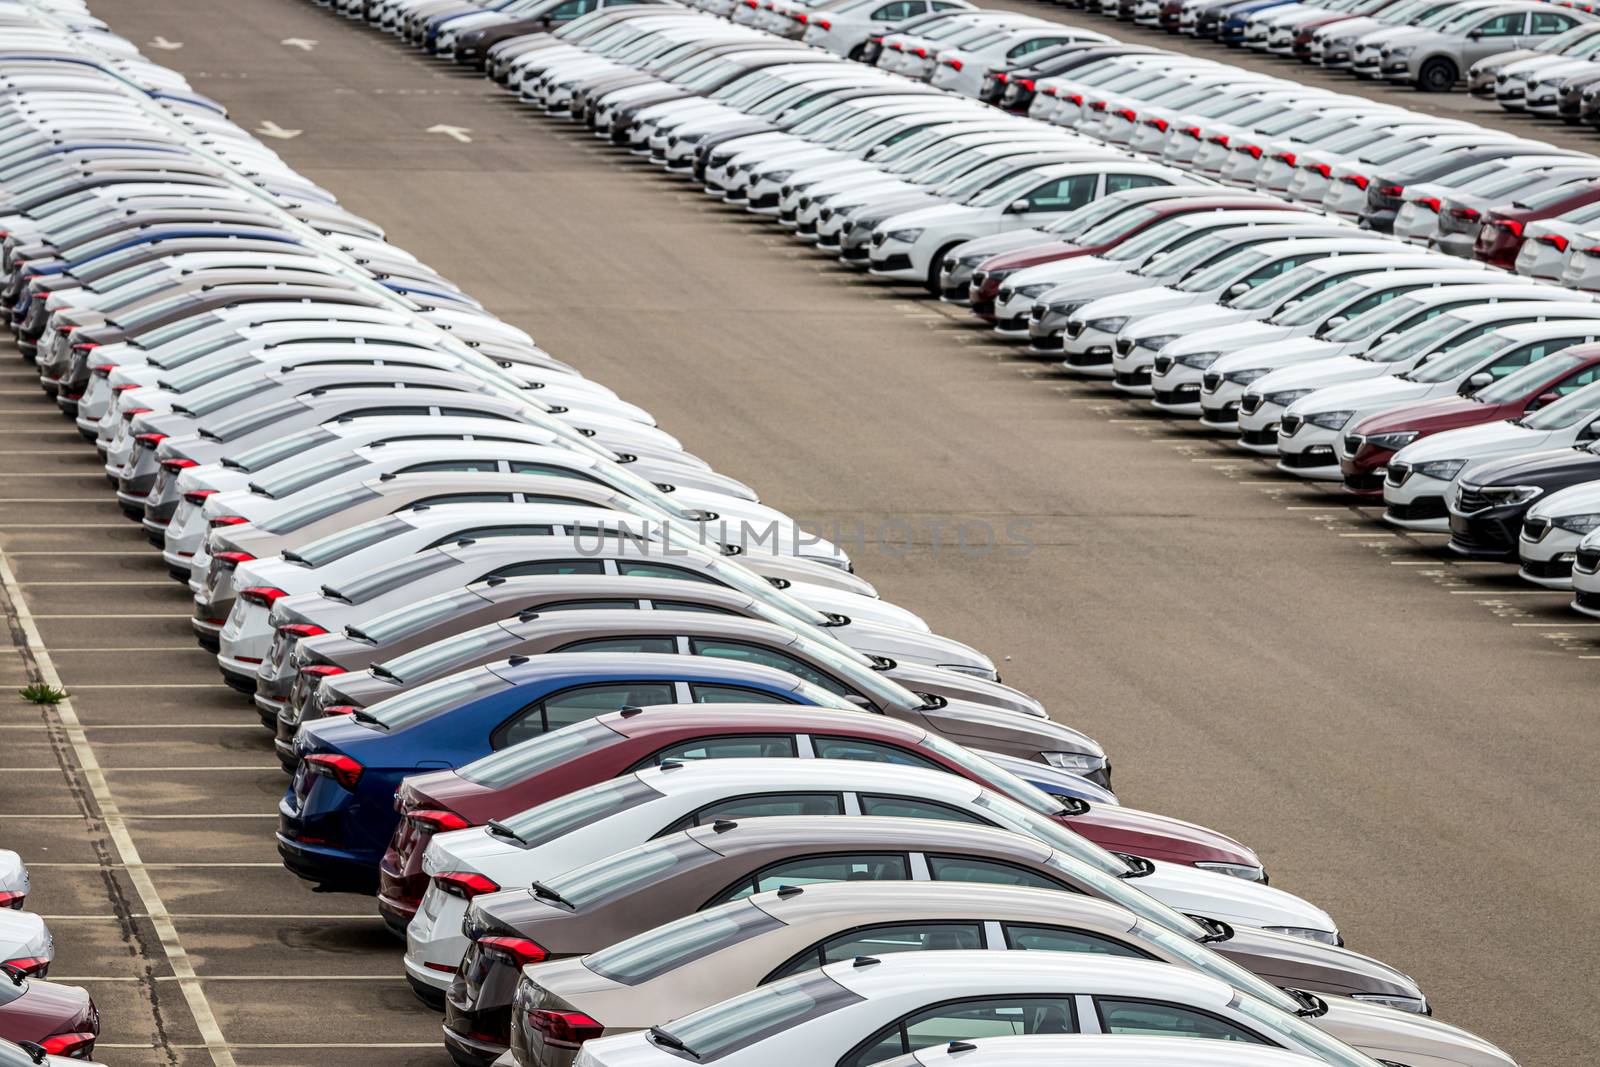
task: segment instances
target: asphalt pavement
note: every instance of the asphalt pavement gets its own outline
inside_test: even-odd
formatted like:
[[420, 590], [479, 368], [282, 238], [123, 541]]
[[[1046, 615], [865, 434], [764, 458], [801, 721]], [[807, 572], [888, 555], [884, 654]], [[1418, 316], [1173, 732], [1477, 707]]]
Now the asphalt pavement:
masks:
[[[1439, 537], [1390, 531], [1332, 489], [1301, 484], [1182, 421], [1160, 417], [996, 343], [963, 314], [903, 288], [876, 284], [571, 127], [526, 111], [490, 85], [299, 0], [120, 0], [95, 12], [265, 137], [288, 161], [561, 358], [651, 410], [688, 448], [842, 543], [882, 594], [995, 657], [1008, 680], [1107, 745], [1123, 802], [1211, 824], [1259, 849], [1275, 883], [1329, 908], [1351, 944], [1415, 975], [1443, 1018], [1481, 1032], [1530, 1066], [1593, 1060], [1585, 992], [1600, 988], [1592, 929], [1600, 874], [1595, 776], [1600, 628], [1502, 568], [1452, 561]], [[187, 597], [115, 504], [92, 450], [39, 394], [30, 366], [0, 351], [0, 556], [14, 647], [0, 650], [0, 684], [59, 676], [72, 699], [51, 710], [0, 695], [1, 844], [23, 851], [59, 949], [53, 976], [88, 985], [103, 1009], [102, 1059], [111, 1064], [439, 1064], [438, 1017], [415, 1001], [400, 975], [400, 951], [364, 897], [313, 894], [279, 866], [271, 838], [276, 801], [286, 782], [251, 708], [228, 690], [189, 634]], [[1061, 12], [1058, 17], [1134, 38], [1134, 28]], [[1366, 91], [1410, 106], [1419, 94], [1367, 86]], [[1162, 43], [1222, 56], [1224, 49], [1161, 36]]]

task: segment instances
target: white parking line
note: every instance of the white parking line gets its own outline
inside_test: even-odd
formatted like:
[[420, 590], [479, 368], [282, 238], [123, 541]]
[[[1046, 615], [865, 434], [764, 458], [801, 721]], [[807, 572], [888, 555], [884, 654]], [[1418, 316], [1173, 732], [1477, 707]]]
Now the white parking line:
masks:
[[[148, 870], [139, 865], [142, 860], [69, 696], [54, 706], [53, 712], [61, 726], [116, 855], [127, 868], [130, 882], [154, 925], [157, 939], [179, 983], [187, 1006], [214, 1067], [235, 1067], [235, 1062], [212, 1009]], [[33, 655], [42, 682], [59, 689], [62, 683], [32, 617], [7, 559], [0, 552], [0, 584], [14, 612], [24, 641]]]
[[[406, 982], [405, 975], [198, 975], [198, 982], [236, 981], [293, 982], [308, 981], [351, 982], [382, 981], [387, 982]], [[135, 983], [147, 980], [146, 976], [107, 976], [73, 975], [56, 976], [52, 974], [50, 980], [64, 982]], [[148, 979], [158, 982], [183, 981], [179, 977], [158, 975]]]
[[[169, 913], [168, 918], [184, 921], [205, 920], [233, 921], [246, 920], [277, 920], [301, 922], [320, 921], [383, 921], [383, 917], [376, 914], [353, 914], [349, 915], [327, 914], [241, 913]], [[41, 914], [40, 918], [47, 922], [97, 921], [119, 921], [123, 918], [137, 920], [151, 918], [145, 913], [130, 913], [125, 916], [106, 914], [49, 915]]]
[[110, 619], [169, 619], [173, 618], [192, 619], [194, 614], [190, 613], [71, 613], [37, 614], [32, 616], [35, 620]]
[[[260, 722], [242, 722], [238, 723], [172, 724], [151, 724], [147, 723], [133, 724], [82, 724], [81, 729], [98, 731], [113, 730], [146, 730], [193, 729], [247, 729], [262, 730]], [[0, 724], [0, 730], [37, 729], [37, 724]]]
[[1537, 589], [1523, 590], [1493, 590], [1476, 588], [1470, 589], [1448, 591], [1453, 595], [1475, 595], [1489, 597], [1512, 596], [1546, 596], [1557, 595], [1570, 598], [1570, 591]]
[[148, 652], [183, 651], [205, 651], [196, 644], [192, 642], [187, 644], [174, 646], [109, 646], [70, 648], [59, 648], [54, 650], [55, 654], [72, 653]]
[[201, 683], [177, 683], [167, 682], [145, 683], [89, 683], [77, 685], [75, 688], [82, 690], [160, 689], [215, 689], [220, 687], [224, 684], [220, 681]]
[[22, 587], [80, 587], [129, 586], [169, 587], [175, 584], [169, 577], [161, 579], [135, 580], [61, 580], [29, 581], [16, 583]]
[[129, 863], [125, 862], [104, 864], [92, 862], [36, 862], [29, 860], [28, 868], [72, 869], [142, 870], [197, 869], [282, 869], [282, 862], [166, 862], [146, 863], [142, 862]]
[[[74, 529], [97, 528], [121, 528], [131, 530], [138, 529], [131, 522], [121, 522], [119, 523], [0, 523], [0, 530], [19, 529]], [[11, 553], [17, 555], [22, 553]]]
[[56, 551], [41, 550], [37, 551], [12, 551], [7, 554], [12, 557], [39, 556], [124, 556], [128, 555], [126, 548], [116, 550], [78, 550]]
[[[169, 773], [180, 774], [196, 772], [239, 771], [256, 772], [281, 769], [278, 765], [274, 765], [204, 766], [185, 765], [181, 767], [167, 766], [137, 767], [108, 767], [102, 769], [106, 773]], [[0, 767], [0, 774], [59, 772], [59, 767]]]

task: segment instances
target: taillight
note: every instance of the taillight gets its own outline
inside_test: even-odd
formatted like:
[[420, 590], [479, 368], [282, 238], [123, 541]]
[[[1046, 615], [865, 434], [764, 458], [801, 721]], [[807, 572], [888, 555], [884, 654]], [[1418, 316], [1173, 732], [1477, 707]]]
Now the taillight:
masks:
[[211, 557], [227, 567], [234, 567], [241, 563], [252, 561], [257, 558], [248, 553], [236, 551], [224, 551], [215, 553]]
[[995, 72], [990, 75], [997, 84], [1006, 84], [1010, 77], [1004, 72]]
[[1223, 134], [1218, 134], [1208, 138], [1208, 142], [1225, 147], [1229, 145], [1230, 141], [1229, 135]]
[[323, 717], [340, 717], [352, 715], [357, 710], [355, 706], [351, 705], [333, 705], [323, 709]]
[[407, 818], [429, 832], [440, 833], [468, 828], [471, 824], [465, 819], [451, 811], [436, 809], [418, 809], [405, 814]]
[[20, 957], [4, 961], [3, 967], [20, 972], [25, 976], [34, 977], [41, 977], [48, 968], [50, 960], [39, 957]]
[[1346, 183], [1354, 185], [1360, 189], [1365, 190], [1368, 188], [1369, 180], [1366, 176], [1357, 174], [1344, 175], [1340, 180]]
[[312, 664], [300, 668], [299, 673], [310, 678], [325, 678], [342, 674], [347, 672], [344, 668], [331, 664]]
[[145, 408], [136, 408], [125, 409], [121, 416], [126, 420], [131, 420], [139, 415], [151, 412], [153, 409]]
[[1200, 128], [1195, 126], [1180, 128], [1179, 132], [1194, 139], [1199, 140], [1201, 133]]
[[1569, 240], [1563, 236], [1556, 234], [1546, 234], [1533, 239], [1539, 242], [1544, 243], [1553, 247], [1557, 250], [1565, 252], [1569, 245]]
[[1324, 163], [1311, 163], [1304, 166], [1304, 169], [1314, 172], [1325, 178], [1331, 178], [1331, 165]]
[[545, 1044], [553, 1047], [576, 1048], [586, 1041], [600, 1037], [605, 1030], [600, 1024], [584, 1013], [572, 1011], [530, 1010], [526, 1013], [526, 1025], [540, 1034]]
[[1065, 99], [1073, 105], [1080, 106], [1084, 103], [1084, 97], [1080, 94], [1069, 94]]
[[436, 874], [433, 878], [434, 883], [441, 891], [450, 895], [469, 900], [476, 896], [499, 891], [499, 885], [490, 879], [478, 873], [453, 871]]
[[1091, 111], [1104, 112], [1108, 106], [1106, 102], [1101, 100], [1090, 102], [1089, 107]]
[[1295, 166], [1297, 159], [1296, 154], [1291, 152], [1282, 152], [1274, 155], [1274, 159], [1281, 161], [1290, 166]]
[[202, 506], [207, 498], [216, 493], [216, 490], [194, 490], [183, 493], [183, 498], [187, 503], [197, 506]]
[[1137, 117], [1136, 113], [1133, 109], [1123, 108], [1114, 113], [1130, 122], [1135, 121]]
[[1253, 145], [1244, 145], [1236, 149], [1236, 151], [1242, 151], [1248, 154], [1253, 158], [1257, 160], [1262, 159], [1263, 151], [1259, 146]]
[[242, 516], [230, 515], [215, 516], [207, 521], [210, 528], [222, 528], [240, 525], [248, 523], [248, 519]]
[[823, 19], [818, 19], [816, 23], [819, 27], [826, 31], [831, 29], [831, 21]]
[[26, 897], [26, 893], [12, 892], [0, 892], [0, 908], [19, 910], [23, 909]]
[[1480, 218], [1480, 212], [1475, 209], [1467, 207], [1453, 208], [1450, 213], [1454, 218], [1465, 221], [1473, 221]]
[[324, 753], [315, 753], [305, 757], [304, 762], [309, 772], [319, 774], [333, 779], [346, 790], [354, 791], [365, 768], [358, 761], [345, 755]]
[[1435, 197], [1421, 197], [1413, 202], [1420, 206], [1428, 209], [1437, 214], [1442, 208], [1442, 203], [1440, 199]]
[[809, 16], [804, 13], [793, 13], [791, 16], [794, 20], [802, 24], [806, 24], [809, 23]]
[[111, 372], [116, 368], [117, 364], [100, 364], [90, 368], [92, 374], [101, 377], [108, 377]]
[[170, 458], [161, 461], [159, 465], [163, 469], [174, 472], [195, 467], [199, 465], [196, 461], [188, 459], [178, 458]]
[[1015, 84], [1025, 91], [1034, 91], [1036, 83], [1033, 79], [1021, 78], [1016, 80]]
[[963, 69], [963, 64], [961, 60], [956, 58], [949, 58], [943, 61], [954, 70], [959, 71]]
[[314, 624], [304, 623], [286, 624], [278, 629], [298, 639], [322, 635], [328, 632], [323, 628]]
[[55, 1056], [86, 1059], [92, 1051], [96, 1036], [94, 1032], [71, 1032], [51, 1035], [38, 1043], [46, 1053]]
[[1524, 233], [1524, 225], [1521, 221], [1513, 220], [1500, 220], [1495, 224], [1512, 235], [1518, 237], [1522, 237]]
[[1378, 193], [1382, 196], [1392, 198], [1398, 198], [1404, 193], [1404, 186], [1394, 184], [1379, 186]]
[[511, 958], [519, 968], [529, 964], [542, 962], [548, 958], [548, 953], [543, 947], [530, 939], [514, 937], [493, 936], [479, 939], [476, 943], [481, 951], [489, 951]]
[[250, 587], [239, 592], [239, 597], [247, 602], [270, 608], [276, 600], [288, 595], [285, 591], [272, 587]]
[[161, 441], [165, 440], [168, 435], [161, 433], [151, 432], [149, 433], [142, 433], [135, 436], [136, 442], [142, 447], [150, 449], [155, 449]]
[[1169, 128], [1169, 124], [1167, 120], [1160, 118], [1149, 118], [1144, 121], [1144, 125], [1157, 129], [1158, 131], [1165, 132]]

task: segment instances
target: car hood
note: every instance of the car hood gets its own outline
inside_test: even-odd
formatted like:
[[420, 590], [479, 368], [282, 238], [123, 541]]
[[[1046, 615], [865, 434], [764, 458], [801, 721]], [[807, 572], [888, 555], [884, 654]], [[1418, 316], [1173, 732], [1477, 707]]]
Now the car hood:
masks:
[[[1538, 484], [1547, 488], [1574, 486], [1600, 479], [1600, 456], [1585, 449], [1565, 447], [1530, 452], [1484, 464], [1475, 475], [1478, 484]], [[1541, 501], [1539, 507], [1548, 501]]]
[[1090, 321], [1101, 318], [1127, 316], [1142, 318], [1155, 312], [1185, 305], [1191, 301], [1194, 294], [1184, 293], [1165, 286], [1156, 286], [1094, 300], [1080, 308], [1076, 314], [1083, 319]]
[[936, 205], [897, 214], [881, 222], [879, 227], [890, 231], [903, 229], [956, 224], [981, 218], [987, 213], [987, 209], [977, 208], [962, 204], [941, 203]]
[[1335, 931], [1338, 927], [1327, 913], [1303, 899], [1277, 888], [1218, 873], [1151, 860], [1154, 869], [1149, 875], [1127, 880], [1128, 884], [1147, 893], [1178, 911], [1222, 920], [1230, 924], [1261, 928], [1276, 926]]
[[1390, 374], [1377, 378], [1346, 382], [1319, 389], [1312, 395], [1290, 405], [1289, 412], [1304, 415], [1322, 412], [1352, 409], [1358, 411], [1380, 410], [1424, 400], [1441, 389], [1449, 390], [1448, 382], [1442, 385], [1407, 381]]
[[1380, 376], [1390, 370], [1390, 365], [1363, 360], [1347, 356], [1337, 356], [1303, 365], [1283, 368], [1258, 381], [1253, 387], [1258, 392], [1275, 392], [1294, 389], [1322, 389], [1339, 383]]
[[1452, 395], [1396, 407], [1367, 417], [1352, 427], [1352, 431], [1365, 435], [1414, 430], [1427, 434], [1507, 418], [1507, 407], [1475, 402], [1469, 398]]
[[[1194, 330], [1162, 350], [1163, 354], [1176, 356], [1220, 349], [1232, 353], [1254, 345], [1264, 345], [1289, 335], [1290, 328], [1274, 325], [1261, 321], [1244, 321], [1221, 319], [1208, 322], [1198, 322]], [[1200, 312], [1192, 312], [1197, 320]]]
[[1319, 360], [1327, 357], [1331, 346], [1326, 342], [1313, 338], [1299, 338], [1285, 342], [1277, 341], [1255, 344], [1223, 356], [1210, 368], [1213, 372], [1221, 374], [1231, 371], [1261, 368], [1281, 368], [1311, 360]]
[[1006, 711], [968, 701], [951, 699], [943, 707], [924, 709], [921, 713], [927, 724], [937, 732], [978, 749], [995, 749], [1012, 755], [1025, 751], [1031, 754], [1052, 751], [1084, 752], [1103, 754], [1101, 746], [1087, 735], [1054, 721]]
[[[1007, 284], [1013, 288], [1044, 282], [1052, 283], [1053, 287], [1035, 298], [1036, 303], [1052, 304], [1069, 301], [1077, 308], [1103, 298], [1136, 290], [1143, 291], [1148, 281], [1128, 273], [1111, 273], [1092, 278], [1061, 283], [1057, 277], [1035, 275], [1032, 271], [1018, 273], [1007, 279]], [[1039, 268], [1041, 272], [1049, 270], [1048, 266]]]
[[1094, 249], [1064, 241], [1056, 240], [1036, 243], [996, 255], [982, 264], [982, 269], [987, 271], [1002, 270], [1016, 270], [1071, 258], [1089, 255]]
[[1385, 45], [1389, 47], [1399, 47], [1431, 43], [1441, 40], [1448, 39], [1447, 36], [1429, 29], [1417, 28], [1408, 28], [1404, 31], [1384, 41]]
[[1533, 430], [1505, 421], [1450, 430], [1415, 442], [1396, 454], [1395, 461], [1415, 466], [1426, 462], [1464, 458], [1470, 461], [1511, 453], [1531, 452], [1542, 448], [1551, 436], [1550, 432]]
[[1493, 1044], [1464, 1030], [1421, 1015], [1345, 998], [1327, 998], [1328, 1012], [1314, 1021], [1318, 1027], [1382, 1060], [1402, 1062], [1415, 1067], [1451, 1064], [1461, 1067], [1515, 1067], [1515, 1061]]
[[[1238, 322], [1246, 313], [1218, 305], [1213, 304], [1157, 313], [1138, 319], [1137, 337], [1154, 336], [1172, 333], [1183, 334], [1231, 322]], [[1189, 340], [1183, 336], [1180, 340]]]
[[912, 663], [900, 663], [888, 673], [889, 677], [913, 692], [933, 694], [944, 698], [1007, 710], [1037, 718], [1048, 718], [1048, 712], [1037, 699], [1004, 684], [954, 671]]
[[[1529, 516], [1552, 517], [1600, 511], [1600, 481], [1581, 480], [1566, 485], [1535, 503], [1528, 511]], [[1594, 465], [1587, 473], [1594, 477], [1600, 477], [1600, 458], [1590, 455]], [[1569, 465], [1565, 470], [1569, 476], [1576, 474], [1581, 479], [1584, 468], [1580, 465]]]
[[988, 656], [956, 640], [929, 632], [917, 631], [856, 619], [845, 626], [828, 632], [856, 650], [892, 659], [901, 665], [922, 664], [943, 667], [967, 665], [993, 670], [993, 662]]
[[1260, 866], [1260, 860], [1254, 850], [1221, 833], [1193, 823], [1140, 809], [1094, 805], [1086, 815], [1065, 817], [1067, 825], [1076, 828], [1092, 825], [1099, 832], [1088, 834], [1105, 847], [1138, 855], [1147, 855], [1142, 846], [1152, 838], [1160, 839], [1160, 850], [1168, 854], [1165, 858], [1177, 863], [1192, 863], [1198, 861], [1239, 863]]
[[915, 614], [894, 604], [861, 594], [807, 582], [794, 582], [786, 591], [807, 605], [820, 611], [843, 615], [849, 618], [924, 633], [930, 631], [927, 623]]
[[994, 256], [1016, 249], [1024, 248], [1052, 240], [1054, 236], [1037, 229], [1029, 228], [976, 238], [958, 245], [949, 255], [959, 259], [982, 253]]
[[1346, 24], [1338, 27], [1337, 36], [1341, 38], [1347, 37], [1357, 37], [1379, 29], [1388, 28], [1389, 24], [1370, 17], [1355, 17], [1345, 20]]
[[1530, 67], [1535, 67], [1554, 58], [1550, 54], [1530, 49], [1516, 49], [1505, 53], [1501, 53], [1473, 64], [1472, 69], [1478, 71], [1492, 71], [1498, 74], [1510, 74], [1519, 73]]
[[1215, 944], [1215, 948], [1252, 972], [1281, 987], [1318, 989], [1346, 993], [1383, 993], [1422, 997], [1422, 992], [1413, 978], [1384, 963], [1346, 948], [1329, 945], [1290, 935], [1243, 927], [1235, 930], [1233, 936]]

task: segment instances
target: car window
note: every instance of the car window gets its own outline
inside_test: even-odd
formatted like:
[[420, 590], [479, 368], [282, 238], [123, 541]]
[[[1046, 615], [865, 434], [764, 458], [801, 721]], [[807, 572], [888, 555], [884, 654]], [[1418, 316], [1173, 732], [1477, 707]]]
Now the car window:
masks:
[[1553, 389], [1559, 396], [1564, 396], [1591, 384], [1600, 379], [1600, 366], [1592, 366], [1592, 367], [1569, 376], [1555, 385]]
[[657, 833], [657, 837], [685, 830], [698, 825], [710, 825], [721, 819], [764, 818], [839, 815], [844, 815], [842, 796], [836, 793], [774, 793], [731, 798], [704, 806], [674, 822]]
[[792, 704], [796, 702], [778, 694], [763, 690], [739, 686], [708, 683], [695, 683], [690, 685], [690, 689], [692, 702], [709, 704], [724, 703], [747, 703]]
[[491, 473], [499, 471], [498, 461], [491, 459], [457, 459], [455, 460], [441, 460], [414, 464], [398, 469], [395, 474], [441, 472], [470, 472]]
[[682, 611], [731, 616], [737, 616], [738, 613], [718, 606], [689, 602], [656, 599], [652, 598], [651, 603], [654, 609], [668, 611]]
[[273, 534], [285, 534], [299, 530], [336, 512], [365, 501], [376, 498], [377, 494], [365, 486], [357, 486], [334, 492], [308, 501], [294, 508], [286, 510], [275, 517], [257, 524], [259, 528]]
[[510, 416], [494, 412], [447, 406], [443, 406], [438, 410], [441, 416], [469, 417], [484, 419], [511, 420]]
[[511, 746], [463, 766], [457, 772], [463, 779], [490, 788], [499, 788], [524, 780], [579, 755], [592, 753], [620, 742], [624, 737], [599, 720], [589, 720], [541, 735]]
[[1129, 190], [1170, 184], [1167, 180], [1158, 176], [1135, 174], [1108, 174], [1106, 178], [1104, 195], [1109, 195]]
[[350, 581], [341, 583], [337, 589], [324, 587], [326, 596], [350, 604], [360, 604], [408, 585], [427, 575], [450, 568], [456, 561], [449, 556], [439, 552], [428, 552], [412, 556], [379, 570], [369, 571]]
[[1060, 43], [1065, 38], [1041, 38], [1028, 41], [1013, 47], [1006, 52], [1007, 58], [1014, 59], [1028, 55], [1040, 49]]
[[966, 857], [930, 855], [927, 859], [931, 876], [935, 881], [945, 881], [1026, 886], [1056, 890], [1067, 888], [1063, 884], [1030, 869], [1003, 862]]
[[556, 528], [549, 524], [506, 524], [506, 525], [471, 528], [446, 535], [429, 544], [428, 548], [466, 543], [482, 539], [497, 537], [538, 536], [552, 536]]
[[508, 492], [504, 493], [481, 492], [479, 493], [461, 493], [447, 494], [419, 499], [408, 506], [412, 509], [454, 504], [475, 503], [507, 503], [514, 502], [514, 494]]
[[763, 983], [794, 975], [824, 965], [861, 956], [879, 956], [898, 952], [952, 950], [978, 950], [984, 946], [981, 924], [974, 922], [922, 922], [867, 926], [836, 935], [803, 950], [763, 979]]
[[885, 817], [920, 818], [984, 825], [993, 825], [973, 814], [948, 805], [918, 798], [862, 794], [859, 799], [863, 815]]
[[534, 848], [572, 831], [606, 819], [613, 815], [660, 799], [664, 795], [635, 776], [627, 775], [572, 792], [504, 818], [498, 825], [504, 826], [509, 833], [489, 826], [487, 832], [496, 838], [521, 848]]
[[580, 686], [552, 695], [521, 710], [497, 728], [491, 740], [493, 748], [500, 749], [577, 722], [581, 722], [631, 706], [638, 707], [674, 703], [673, 685], [667, 682], [625, 682]]
[[1535, 35], [1551, 35], [1563, 32], [1575, 24], [1573, 20], [1567, 16], [1552, 12], [1537, 11], [1532, 13], [1530, 32]]
[[1478, 25], [1475, 30], [1480, 37], [1514, 36], [1522, 33], [1526, 20], [1526, 16], [1522, 11], [1503, 14], [1488, 20]]
[[1268, 1044], [1263, 1039], [1248, 1030], [1208, 1013], [1176, 1004], [1096, 997], [1095, 1005], [1100, 1016], [1103, 1031], [1110, 1034], [1133, 1035], [1176, 1036], [1231, 1041], [1254, 1044]]
[[694, 581], [711, 584], [719, 584], [706, 575], [679, 567], [669, 565], [634, 561], [619, 561], [617, 565], [618, 574], [627, 577], [661, 578]]
[[596, 598], [594, 599], [579, 599], [555, 602], [539, 606], [534, 610], [538, 613], [553, 611], [582, 610], [626, 610], [639, 608], [639, 601], [634, 599], [614, 599]]
[[752, 643], [705, 638], [691, 638], [690, 643], [691, 654], [762, 665], [784, 671], [840, 695], [852, 692], [847, 687], [809, 664], [787, 653]]
[[1067, 211], [1084, 205], [1092, 199], [1098, 179], [1097, 175], [1089, 174], [1060, 178], [1041, 184], [1026, 194], [1025, 198], [1030, 201], [1030, 211]]
[[896, 2], [886, 4], [873, 11], [869, 17], [874, 20], [881, 21], [899, 21], [920, 12], [922, 5], [911, 0], [896, 0]]
[[559, 575], [596, 575], [605, 573], [604, 563], [598, 560], [545, 560], [543, 561], [523, 561], [498, 568], [483, 577], [488, 578], [493, 577], [504, 578], [530, 576]]
[[583, 472], [566, 467], [553, 464], [513, 459], [508, 461], [508, 467], [511, 473], [524, 474], [536, 474], [557, 477], [562, 477], [593, 481], [594, 479]]
[[728, 758], [798, 758], [798, 749], [794, 736], [787, 734], [766, 734], [762, 735], [735, 735], [687, 740], [664, 747], [637, 763], [630, 770], [659, 765], [662, 761], [671, 760], [684, 762], [707, 759]]
[[812, 735], [813, 748], [817, 759], [848, 759], [887, 763], [938, 770], [945, 770], [939, 764], [893, 745], [860, 739]]
[[754, 893], [775, 890], [783, 887], [847, 881], [904, 881], [910, 878], [908, 860], [904, 854], [822, 855], [786, 861], [762, 869], [722, 893], [714, 902], [741, 899]]
[[1075, 1033], [1076, 1021], [1072, 996], [1033, 997], [1002, 996], [989, 998], [974, 998], [946, 1003], [911, 1014], [881, 1030], [839, 1061], [839, 1067], [862, 1067], [911, 1052], [951, 1043], [1010, 1036]]
[[1007, 948], [1018, 950], [1060, 951], [1099, 954], [1145, 959], [1156, 959], [1152, 954], [1106, 936], [1072, 928], [1010, 923], [1003, 925]]
[[751, 902], [737, 902], [706, 911], [694, 913], [617, 943], [583, 958], [583, 965], [593, 973], [624, 985], [636, 985], [766, 932], [782, 928], [784, 924]]
[[751, 1046], [772, 1035], [861, 1002], [863, 998], [821, 972], [810, 973], [750, 991], [668, 1023], [659, 1028], [684, 1047], [694, 1050], [694, 1061], [711, 1061]]
[[664, 636], [643, 636], [641, 637], [623, 637], [599, 638], [577, 641], [556, 649], [557, 652], [598, 652], [676, 654], [675, 638]]

